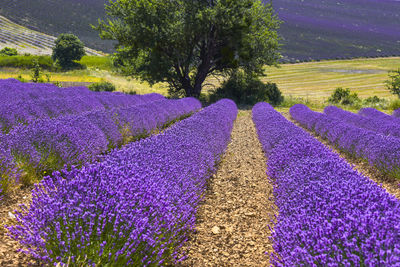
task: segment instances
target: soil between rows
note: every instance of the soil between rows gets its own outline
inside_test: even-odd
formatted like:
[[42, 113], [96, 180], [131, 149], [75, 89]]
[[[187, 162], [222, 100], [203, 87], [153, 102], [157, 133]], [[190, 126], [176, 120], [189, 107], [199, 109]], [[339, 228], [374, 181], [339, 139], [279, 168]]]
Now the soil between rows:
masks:
[[35, 260], [28, 256], [22, 252], [18, 252], [19, 249], [21, 249], [21, 245], [16, 241], [12, 239], [7, 235], [8, 231], [4, 226], [7, 225], [11, 225], [15, 223], [14, 215], [14, 211], [19, 209], [20, 204], [28, 204], [31, 199], [31, 192], [34, 187], [33, 186], [29, 187], [21, 188], [16, 188], [6, 196], [4, 196], [2, 201], [0, 201], [0, 266], [14, 267], [17, 266], [38, 266]]
[[266, 174], [266, 161], [252, 120], [250, 111], [240, 111], [234, 125], [229, 145], [217, 172], [211, 180], [204, 199], [198, 210], [196, 230], [184, 248], [188, 250], [187, 259], [180, 264], [187, 266], [269, 266], [269, 253], [273, 252], [273, 245], [269, 238], [271, 234], [271, 230], [275, 224], [274, 219], [277, 214], [277, 208], [274, 203], [273, 188]]

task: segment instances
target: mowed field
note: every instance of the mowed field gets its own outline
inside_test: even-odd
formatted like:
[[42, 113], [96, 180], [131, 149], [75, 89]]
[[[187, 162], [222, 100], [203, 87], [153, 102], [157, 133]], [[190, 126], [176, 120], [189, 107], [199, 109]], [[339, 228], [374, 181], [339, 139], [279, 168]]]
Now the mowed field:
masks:
[[[381, 58], [342, 60], [332, 60], [291, 64], [283, 64], [278, 67], [266, 67], [266, 76], [261, 78], [265, 82], [275, 82], [286, 97], [290, 96], [295, 97], [300, 97], [312, 101], [323, 101], [327, 99], [337, 87], [350, 88], [352, 92], [358, 93], [359, 97], [364, 98], [375, 95], [379, 97], [392, 98], [396, 98], [385, 88], [385, 82], [388, 78], [388, 71], [400, 68], [400, 57], [388, 57], [386, 58]], [[143, 83], [138, 80], [118, 74], [111, 69], [109, 59], [105, 57], [92, 57], [84, 57], [81, 63], [87, 65], [87, 70], [76, 70], [68, 72], [60, 72], [50, 73], [51, 77], [51, 81], [68, 82], [82, 82], [87, 83], [98, 82], [104, 80], [114, 83], [119, 91], [135, 91], [139, 94], [143, 94], [155, 92], [168, 96], [167, 84], [160, 83], [156, 84], [152, 87], [147, 83]], [[5, 68], [1, 68], [0, 73], [0, 79], [11, 78], [16, 78], [20, 75], [26, 79], [30, 79], [30, 70], [24, 70]], [[206, 83], [204, 91], [206, 94], [210, 91], [218, 87], [223, 80], [223, 76], [219, 78], [211, 78]]]
[[273, 67], [266, 67], [267, 76], [262, 79], [264, 82], [270, 81], [276, 83], [285, 96], [309, 98], [311, 100], [318, 100], [327, 99], [337, 87], [349, 88], [363, 98], [375, 95], [381, 97], [394, 98], [386, 88], [384, 83], [388, 78], [388, 71], [400, 68], [400, 57], [390, 57], [386, 58], [357, 59], [347, 60], [336, 60], [290, 64], [282, 64], [279, 68]]

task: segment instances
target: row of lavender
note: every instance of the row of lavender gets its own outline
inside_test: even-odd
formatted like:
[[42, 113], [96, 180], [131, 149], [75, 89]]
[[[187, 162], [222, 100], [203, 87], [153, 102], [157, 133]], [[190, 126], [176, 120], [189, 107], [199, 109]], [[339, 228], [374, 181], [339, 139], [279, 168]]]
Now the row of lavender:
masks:
[[163, 99], [140, 105], [133, 105], [129, 107], [88, 112], [78, 115], [71, 115], [63, 116], [53, 119], [38, 119], [27, 125], [20, 125], [11, 130], [7, 135], [0, 135], [0, 164], [3, 169], [1, 182], [3, 190], [6, 191], [8, 186], [14, 182], [18, 174], [13, 165], [21, 171], [21, 182], [28, 184], [67, 165], [81, 166], [86, 163], [91, 162], [104, 153], [123, 144], [149, 135], [154, 131], [158, 131], [173, 121], [189, 115], [200, 109], [202, 104], [196, 99], [190, 97], [178, 100]]
[[279, 209], [279, 213], [273, 235], [275, 253], [272, 257], [274, 266], [335, 266], [339, 264], [345, 266], [396, 266], [400, 264], [400, 201], [370, 180], [354, 170], [350, 165], [307, 133], [287, 120], [266, 103], [259, 103], [253, 109], [253, 117], [261, 143], [268, 159], [268, 175], [273, 179], [274, 187], [275, 202]]
[[205, 189], [207, 180], [214, 171], [216, 166], [229, 141], [233, 123], [237, 114], [237, 107], [232, 100], [221, 100], [190, 117], [173, 125], [162, 133], [127, 145], [109, 154], [101, 162], [84, 166], [81, 170], [74, 169], [56, 174], [53, 178], [46, 176], [33, 192], [32, 206], [17, 214], [18, 225], [9, 228], [13, 237], [26, 247], [28, 253], [46, 262], [86, 266], [136, 266], [159, 265], [179, 259], [178, 251], [187, 238], [187, 232], [193, 229], [197, 207]]
[[374, 109], [361, 109], [360, 114], [356, 114], [348, 111], [346, 111], [334, 106], [329, 106], [324, 109], [324, 113], [329, 117], [335, 119], [340, 120], [358, 127], [370, 130], [385, 135], [390, 136], [394, 136], [400, 139], [400, 123], [398, 122], [396, 117], [392, 116], [379, 114], [379, 111], [374, 112]]
[[[389, 133], [385, 129], [391, 130], [389, 126], [388, 128], [383, 127], [369, 130], [362, 127], [360, 123], [356, 126], [352, 123], [349, 123], [348, 117], [360, 117], [360, 122], [378, 121], [386, 121], [382, 118], [379, 118], [376, 112], [366, 109], [360, 111], [361, 114], [369, 113], [367, 114], [375, 113], [375, 117], [363, 117], [360, 115], [350, 114], [346, 111], [342, 111], [335, 107], [330, 107], [326, 108], [331, 115], [315, 112], [311, 110], [306, 106], [300, 104], [293, 106], [290, 110], [291, 116], [304, 127], [316, 133], [323, 138], [327, 140], [342, 151], [347, 153], [354, 157], [365, 160], [384, 174], [394, 177], [400, 178], [400, 139], [395, 136], [385, 136], [383, 132]], [[392, 131], [399, 123], [387, 118], [386, 125], [393, 125]], [[338, 110], [338, 114], [343, 114], [343, 117], [332, 116], [333, 110]], [[379, 115], [383, 117], [387, 115]], [[364, 122], [362, 125], [367, 125]]]
[[398, 109], [393, 112], [393, 116], [397, 118], [400, 118], [400, 109]]
[[98, 93], [90, 91], [85, 87], [59, 88], [50, 84], [45, 84], [23, 83], [12, 79], [10, 80], [0, 80], [0, 130], [6, 133], [19, 124], [28, 124], [33, 121], [40, 118], [55, 118], [63, 115], [72, 114], [82, 114], [80, 113], [96, 110], [104, 110], [112, 108], [125, 107], [142, 104], [153, 101], [164, 99], [162, 95], [157, 94], [139, 95], [128, 95], [120, 93], [114, 93], [104, 92]]

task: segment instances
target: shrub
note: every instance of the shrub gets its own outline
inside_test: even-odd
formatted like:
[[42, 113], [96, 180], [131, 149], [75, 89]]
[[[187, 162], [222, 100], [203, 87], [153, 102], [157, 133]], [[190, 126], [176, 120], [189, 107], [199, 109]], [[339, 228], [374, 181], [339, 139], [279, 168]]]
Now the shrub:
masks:
[[7, 67], [25, 69], [32, 69], [34, 60], [38, 60], [39, 64], [42, 69], [50, 70], [54, 70], [53, 62], [50, 56], [40, 56], [28, 55], [6, 56], [1, 56], [0, 54], [0, 67]]
[[257, 77], [251, 74], [244, 73], [239, 71], [234, 73], [231, 77], [222, 84], [218, 89], [211, 93], [209, 100], [213, 102], [223, 98], [228, 98], [234, 100], [238, 104], [253, 105], [259, 102], [265, 101], [270, 103], [273, 105], [279, 105], [284, 99], [280, 91], [275, 83], [264, 83]]
[[14, 56], [18, 55], [18, 53], [17, 49], [13, 48], [6, 47], [1, 50], [0, 51], [0, 56]]
[[115, 86], [112, 83], [108, 82], [100, 82], [96, 83], [90, 84], [88, 88], [92, 91], [100, 92], [104, 91], [111, 92], [116, 90]]
[[400, 99], [394, 99], [396, 100], [392, 100], [390, 103], [388, 108], [391, 110], [395, 110], [400, 109]]
[[80, 60], [85, 54], [84, 45], [78, 38], [78, 37], [72, 34], [60, 34], [55, 42], [55, 47], [53, 48], [52, 59], [63, 69], [70, 69], [79, 67], [80, 69], [81, 65], [73, 61]]
[[350, 105], [354, 105], [361, 101], [359, 99], [357, 94], [355, 93], [351, 93], [349, 88], [344, 89], [341, 87], [339, 87], [335, 89], [330, 98], [329, 97], [328, 102], [335, 104]]
[[33, 68], [31, 72], [31, 77], [33, 82], [35, 83], [42, 82], [42, 77], [41, 79], [42, 73], [38, 60], [35, 60], [33, 63]]
[[389, 72], [389, 80], [385, 81], [386, 85], [388, 89], [391, 93], [397, 95], [400, 99], [400, 69], [396, 70], [393, 70]]

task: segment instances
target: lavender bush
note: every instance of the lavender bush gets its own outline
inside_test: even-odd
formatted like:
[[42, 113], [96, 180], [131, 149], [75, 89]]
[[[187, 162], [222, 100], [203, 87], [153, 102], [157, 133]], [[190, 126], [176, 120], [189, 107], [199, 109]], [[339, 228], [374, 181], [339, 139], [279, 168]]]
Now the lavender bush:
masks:
[[363, 128], [383, 134], [383, 135], [399, 137], [400, 139], [400, 125], [397, 123], [391, 121], [383, 120], [379, 118], [371, 117], [366, 117], [346, 111], [334, 106], [329, 106], [324, 109], [324, 113], [329, 117], [346, 122], [347, 123], [354, 125], [358, 127]]
[[393, 116], [391, 116], [375, 109], [373, 108], [363, 108], [359, 110], [358, 114], [365, 117], [370, 118], [374, 120], [381, 120], [386, 122], [387, 123], [394, 123], [400, 125], [400, 119]]
[[396, 111], [395, 109], [392, 115], [397, 118], [400, 118], [400, 109], [397, 109]]
[[23, 83], [13, 80], [0, 80], [0, 130], [7, 133], [15, 126], [21, 124], [28, 124], [37, 119], [43, 119], [54, 118], [65, 115], [78, 115], [85, 112], [132, 106], [163, 99], [165, 98], [159, 94], [137, 95], [132, 96], [119, 93], [95, 93], [90, 91], [85, 87], [59, 88], [53, 85], [45, 84], [37, 84]]
[[304, 127], [316, 133], [327, 140], [338, 148], [354, 157], [363, 159], [383, 173], [383, 174], [398, 178], [400, 178], [400, 143], [398, 138], [387, 136], [362, 128], [360, 128], [337, 119], [331, 118], [324, 114], [312, 111], [307, 106], [298, 104], [293, 106], [290, 110], [290, 115]]
[[127, 145], [107, 155], [102, 162], [88, 165], [79, 170], [75, 169], [54, 174], [54, 177], [45, 177], [33, 192], [33, 198], [31, 206], [16, 214], [18, 225], [9, 227], [12, 237], [20, 242], [31, 255], [46, 262], [77, 265], [104, 266], [123, 266], [158, 265], [165, 264], [178, 257], [177, 251], [187, 238], [186, 233], [193, 228], [197, 206], [205, 189], [207, 179], [214, 170], [229, 141], [232, 127], [237, 114], [237, 107], [232, 100], [221, 100], [190, 117], [173, 125], [162, 133]]
[[273, 179], [275, 202], [279, 209], [279, 213], [272, 237], [274, 244], [275, 253], [272, 257], [272, 263], [276, 266], [394, 266], [400, 265], [400, 201], [370, 180], [356, 171], [346, 162], [307, 133], [287, 120], [266, 103], [259, 103], [253, 107], [253, 118], [261, 142], [268, 159], [268, 175]]
[[20, 125], [11, 130], [9, 134], [5, 135], [0, 146], [10, 151], [17, 166], [23, 170], [22, 182], [26, 184], [56, 170], [60, 170], [65, 164], [69, 166], [76, 165], [80, 166], [88, 162], [92, 162], [99, 155], [113, 148], [121, 146], [125, 142], [133, 141], [149, 135], [172, 121], [191, 114], [201, 108], [201, 103], [192, 97], [178, 100], [163, 99], [157, 101], [149, 102], [141, 105], [107, 110], [94, 111], [77, 115], [62, 116], [54, 119], [38, 119], [27, 125]]

